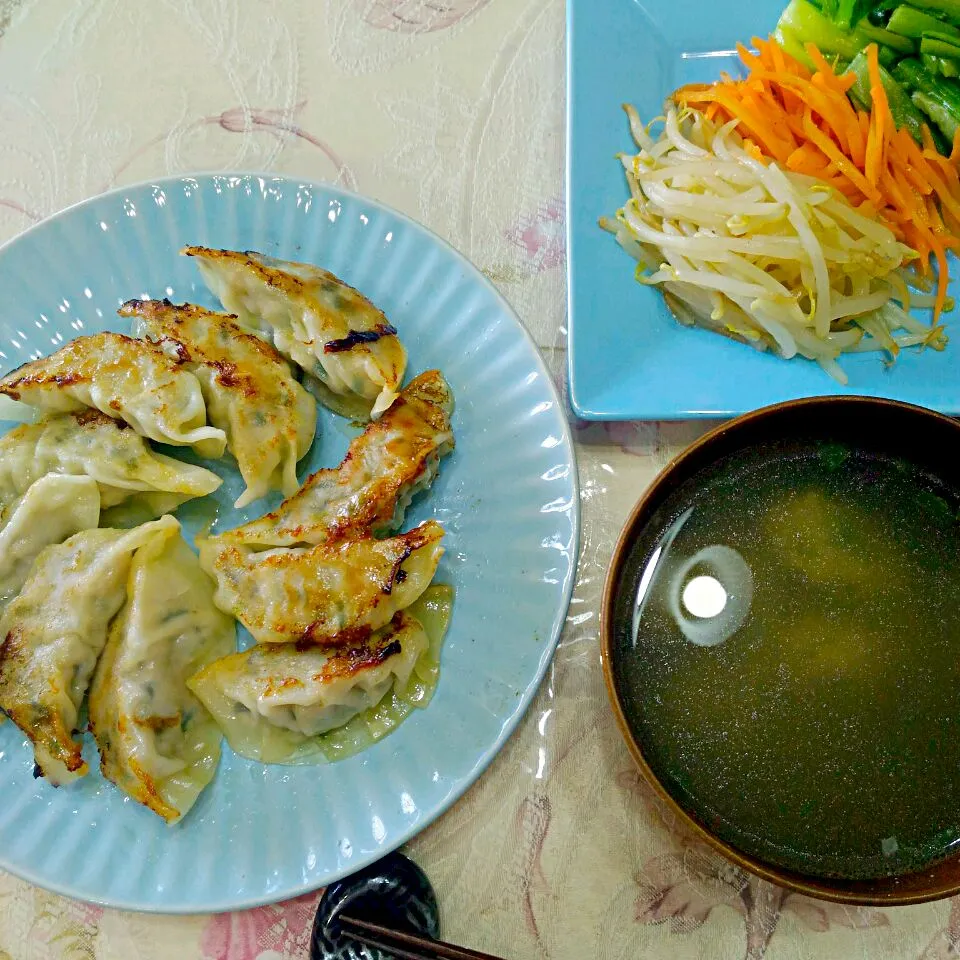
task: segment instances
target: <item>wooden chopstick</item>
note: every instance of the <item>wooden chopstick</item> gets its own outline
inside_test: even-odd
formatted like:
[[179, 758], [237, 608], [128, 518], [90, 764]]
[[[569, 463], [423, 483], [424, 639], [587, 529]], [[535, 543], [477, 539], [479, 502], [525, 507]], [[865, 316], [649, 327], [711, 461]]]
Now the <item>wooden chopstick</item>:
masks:
[[337, 918], [343, 933], [358, 941], [392, 954], [399, 960], [504, 960], [492, 955], [391, 928], [344, 914], [340, 914]]

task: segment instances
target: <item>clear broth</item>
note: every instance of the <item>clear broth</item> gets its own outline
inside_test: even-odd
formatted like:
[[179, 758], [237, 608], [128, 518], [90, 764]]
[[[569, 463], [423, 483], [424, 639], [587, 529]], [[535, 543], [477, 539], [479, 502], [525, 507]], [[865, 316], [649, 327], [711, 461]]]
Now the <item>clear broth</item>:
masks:
[[649, 527], [661, 535], [648, 545], [637, 590], [628, 666], [621, 671], [644, 754], [655, 773], [685, 808], [728, 843], [767, 862], [814, 875], [862, 880], [914, 871], [950, 853], [960, 838], [960, 495], [912, 465], [835, 445], [757, 451], [729, 460], [675, 491]]

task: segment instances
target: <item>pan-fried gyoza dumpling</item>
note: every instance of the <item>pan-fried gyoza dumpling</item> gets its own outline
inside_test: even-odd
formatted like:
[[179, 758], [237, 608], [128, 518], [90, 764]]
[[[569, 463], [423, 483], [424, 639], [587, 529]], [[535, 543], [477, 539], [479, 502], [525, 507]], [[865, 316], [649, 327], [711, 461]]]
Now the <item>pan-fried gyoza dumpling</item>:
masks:
[[32, 741], [37, 768], [55, 785], [67, 784], [88, 772], [81, 754], [81, 744], [73, 739], [79, 711], [98, 658], [106, 641], [108, 624], [125, 601], [127, 576], [134, 551], [157, 538], [165, 538], [171, 529], [180, 529], [176, 520], [169, 515], [131, 530], [99, 529], [80, 532], [61, 544], [47, 547], [39, 554], [20, 593], [6, 608], [0, 621], [0, 707]]
[[315, 437], [316, 407], [313, 397], [294, 379], [288, 363], [269, 343], [237, 326], [236, 318], [188, 304], [177, 306], [166, 300], [130, 301], [120, 307], [120, 316], [136, 318], [141, 332], [184, 363], [200, 382], [210, 423], [226, 432], [227, 447], [236, 459], [247, 488], [234, 505], [239, 509], [275, 489], [289, 496], [299, 488], [295, 465], [308, 451]]
[[61, 543], [75, 534], [98, 526], [100, 514], [100, 496], [96, 481], [89, 477], [50, 474], [37, 480], [8, 511], [0, 528], [0, 609], [20, 592], [37, 557], [45, 547]]
[[433, 520], [404, 534], [381, 540], [366, 538], [325, 543], [305, 548], [279, 548], [258, 552], [210, 539], [199, 541], [201, 567], [217, 581], [216, 606], [241, 622], [259, 642], [278, 643], [304, 640], [351, 645], [388, 623], [394, 614], [414, 602], [430, 583], [442, 554], [443, 528]]
[[451, 612], [452, 588], [432, 585], [412, 606], [394, 615], [390, 623], [361, 644], [347, 649], [313, 644], [258, 645], [210, 664], [188, 682], [221, 726], [232, 748], [240, 755], [266, 763], [324, 762], [351, 755], [389, 734], [415, 708], [425, 707], [430, 701], [439, 676], [440, 650]]
[[210, 494], [222, 484], [221, 478], [210, 471], [154, 452], [142, 437], [126, 424], [93, 410], [56, 415], [36, 423], [23, 424], [0, 438], [0, 509], [5, 510], [37, 480], [49, 473], [89, 476], [96, 480], [100, 491], [101, 505], [104, 511], [135, 497], [155, 516], [167, 512], [189, 499]]
[[440, 459], [455, 447], [450, 421], [454, 402], [449, 386], [439, 371], [428, 371], [415, 378], [405, 387], [387, 412], [351, 442], [347, 455], [338, 468], [321, 470], [309, 477], [298, 492], [282, 503], [275, 511], [213, 538], [221, 542], [266, 547], [316, 543], [371, 532], [377, 537], [401, 526], [406, 508], [417, 493], [429, 487], [438, 470]]
[[75, 339], [50, 356], [26, 363], [0, 380], [0, 393], [49, 412], [66, 412], [92, 408], [129, 424], [141, 435], [166, 444], [192, 447], [199, 456], [216, 458], [222, 455], [226, 445], [226, 437], [222, 430], [207, 425], [206, 410], [199, 382], [190, 372], [151, 343], [116, 333], [105, 332]]
[[164, 539], [159, 537], [136, 552], [129, 572], [126, 603], [112, 623], [90, 687], [88, 708], [91, 727], [100, 750], [102, 774], [135, 799], [172, 824], [184, 816], [214, 777], [220, 756], [221, 734], [216, 722], [186, 686], [186, 680], [199, 670], [235, 651], [236, 644], [235, 623], [213, 606], [214, 583], [199, 568], [199, 562], [176, 529], [170, 528]]
[[364, 296], [332, 274], [313, 265], [279, 260], [254, 252], [234, 252], [191, 246], [181, 252], [195, 258], [204, 281], [229, 312], [237, 315], [241, 324], [269, 335], [279, 351], [316, 378], [318, 398], [337, 413], [356, 418], [377, 418], [395, 399], [405, 372], [406, 352], [385, 316]]

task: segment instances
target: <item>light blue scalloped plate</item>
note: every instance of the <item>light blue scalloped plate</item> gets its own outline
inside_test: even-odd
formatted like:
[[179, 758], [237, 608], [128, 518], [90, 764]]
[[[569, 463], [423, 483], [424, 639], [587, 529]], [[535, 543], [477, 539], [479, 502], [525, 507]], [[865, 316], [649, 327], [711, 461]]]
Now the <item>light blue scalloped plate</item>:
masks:
[[[439, 480], [408, 514], [408, 527], [432, 516], [447, 528], [446, 553], [436, 579], [456, 585], [456, 602], [435, 699], [383, 741], [352, 759], [320, 767], [263, 766], [234, 756], [226, 745], [218, 777], [181, 825], [171, 828], [93, 773], [78, 784], [57, 790], [34, 777], [27, 741], [9, 721], [0, 727], [0, 867], [59, 893], [120, 908], [164, 912], [210, 912], [243, 908], [298, 895], [348, 874], [399, 846], [445, 811], [477, 779], [517, 725], [545, 673], [564, 621], [575, 570], [579, 522], [576, 469], [566, 417], [537, 350], [505, 300], [463, 257], [422, 227], [378, 203], [331, 187], [247, 174], [171, 179], [120, 190], [78, 205], [28, 231], [0, 250], [0, 286], [5, 296], [0, 328], [0, 368], [5, 371], [80, 334], [127, 327], [114, 313], [128, 297], [164, 296], [214, 306], [190, 260], [177, 254], [186, 243], [256, 250], [329, 268], [370, 297], [397, 326], [410, 354], [408, 375], [438, 366], [456, 393], [456, 452], [442, 464]], [[318, 438], [300, 474], [338, 464], [355, 429], [327, 411], [321, 411]], [[241, 486], [235, 469], [215, 464], [227, 481], [216, 496], [219, 529], [261, 514], [277, 501], [262, 501], [241, 512], [230, 507]], [[191, 534], [210, 513], [189, 505], [180, 511]], [[87, 742], [86, 757], [95, 764], [94, 744]]]

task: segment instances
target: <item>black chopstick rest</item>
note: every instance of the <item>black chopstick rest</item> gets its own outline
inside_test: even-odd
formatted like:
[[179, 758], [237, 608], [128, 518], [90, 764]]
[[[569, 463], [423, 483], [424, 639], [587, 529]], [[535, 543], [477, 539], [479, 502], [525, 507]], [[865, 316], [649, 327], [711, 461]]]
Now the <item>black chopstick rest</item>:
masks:
[[342, 914], [433, 939], [440, 936], [439, 908], [433, 888], [423, 871], [410, 859], [399, 853], [392, 853], [368, 867], [328, 887], [320, 901], [312, 930], [310, 960], [393, 960], [393, 955], [361, 945], [342, 931], [337, 917]]

